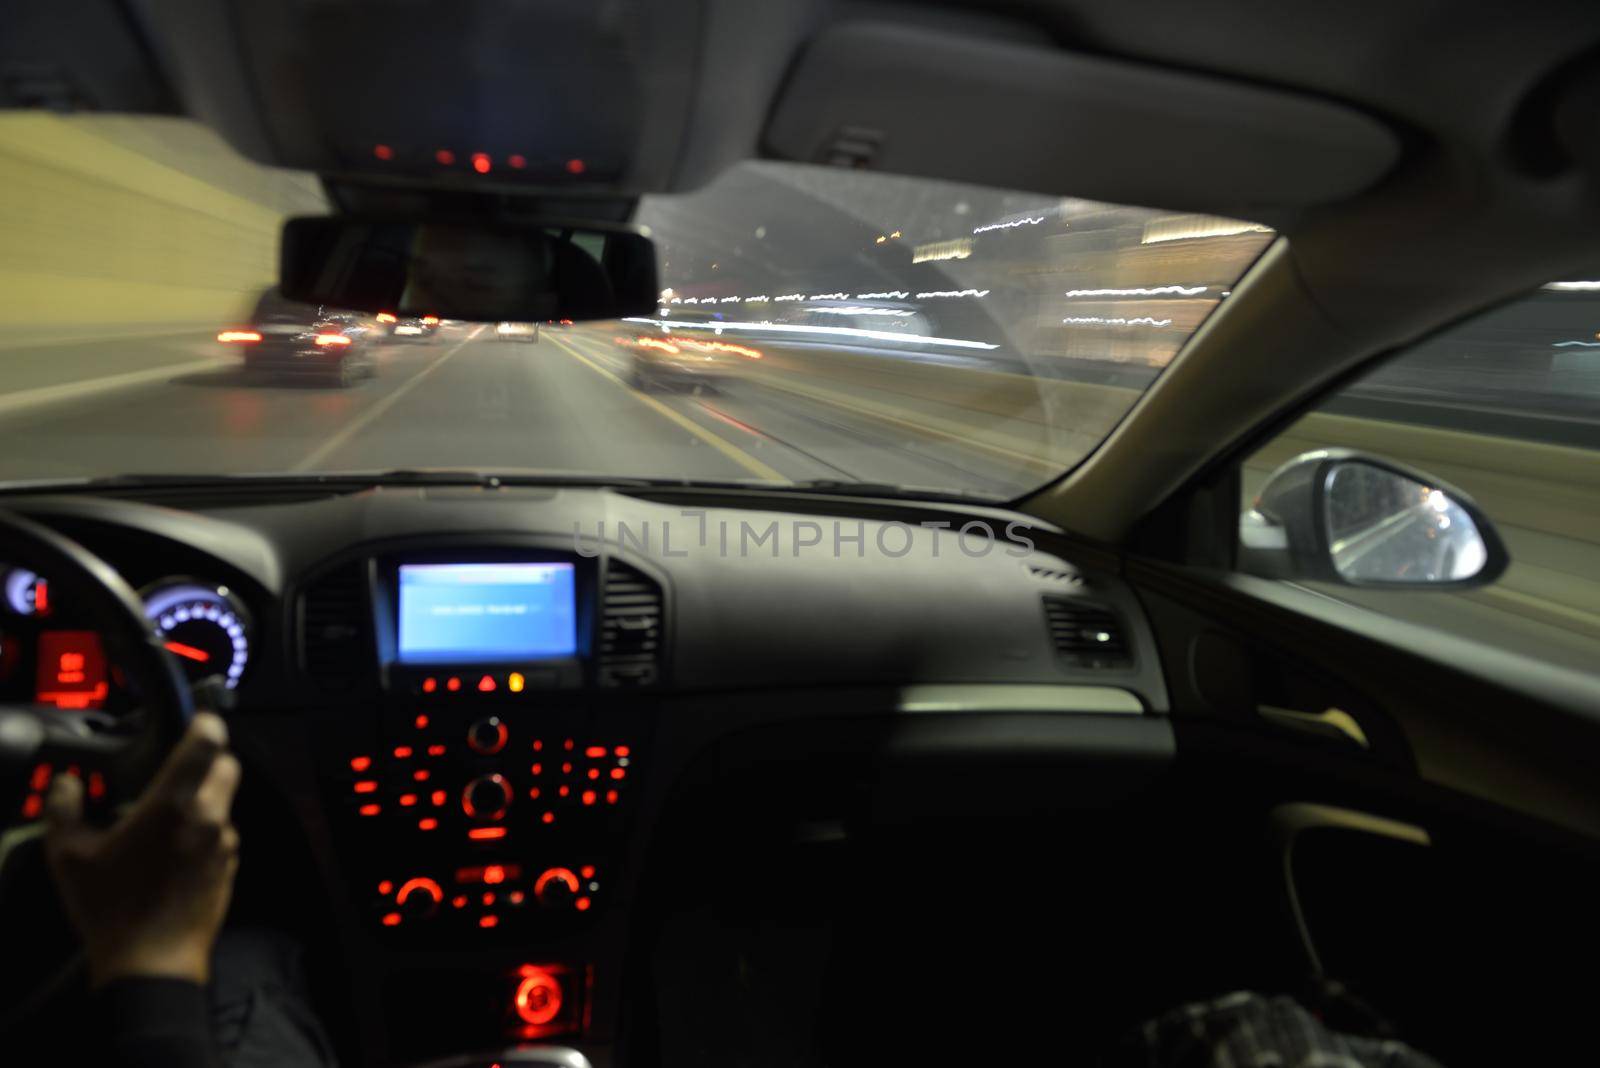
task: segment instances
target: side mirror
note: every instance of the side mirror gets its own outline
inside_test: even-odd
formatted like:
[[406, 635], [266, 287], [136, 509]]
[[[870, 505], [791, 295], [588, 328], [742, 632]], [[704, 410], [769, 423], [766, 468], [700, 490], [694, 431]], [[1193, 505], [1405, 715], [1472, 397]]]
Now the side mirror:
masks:
[[641, 232], [560, 223], [462, 222], [342, 216], [291, 218], [283, 226], [280, 255], [280, 291], [287, 300], [372, 313], [485, 321], [595, 320], [654, 314], [659, 298], [654, 243]]
[[1471, 588], [1493, 582], [1505, 571], [1510, 559], [1498, 534], [1470, 496], [1432, 477], [1386, 460], [1347, 450], [1325, 450], [1300, 455], [1275, 471], [1240, 520], [1240, 569], [1267, 577], [1321, 581], [1361, 587]]

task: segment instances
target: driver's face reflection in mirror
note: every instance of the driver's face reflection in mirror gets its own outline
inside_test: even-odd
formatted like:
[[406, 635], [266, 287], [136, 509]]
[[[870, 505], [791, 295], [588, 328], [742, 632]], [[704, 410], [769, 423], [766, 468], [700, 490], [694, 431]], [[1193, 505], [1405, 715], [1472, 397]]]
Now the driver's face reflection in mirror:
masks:
[[404, 314], [423, 315], [442, 309], [453, 317], [472, 319], [500, 319], [508, 307], [528, 308], [525, 318], [550, 318], [555, 316], [557, 297], [551, 285], [553, 258], [550, 244], [538, 236], [446, 225], [421, 225], [413, 236], [409, 273], [401, 307]]

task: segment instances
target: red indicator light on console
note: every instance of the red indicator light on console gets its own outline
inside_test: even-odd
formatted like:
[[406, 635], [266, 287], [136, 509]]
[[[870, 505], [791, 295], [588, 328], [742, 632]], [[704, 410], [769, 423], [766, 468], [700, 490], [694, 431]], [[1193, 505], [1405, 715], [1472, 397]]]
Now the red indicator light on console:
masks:
[[491, 840], [506, 837], [507, 829], [501, 826], [470, 828], [466, 834], [471, 840]]
[[418, 803], [418, 795], [409, 793], [400, 795], [397, 800], [400, 806], [405, 807], [412, 807]]
[[587, 897], [578, 897], [574, 903], [574, 906], [577, 911], [588, 911], [592, 905], [591, 899]]
[[600, 746], [590, 746], [585, 749], [585, 756], [592, 759], [604, 758], [607, 754], [607, 748]]
[[597, 799], [597, 795], [595, 791], [591, 790], [585, 790], [581, 796], [581, 801], [584, 806], [591, 806], [595, 804]]
[[374, 780], [360, 780], [353, 783], [353, 791], [358, 794], [364, 794], [375, 793], [378, 788], [378, 783]]
[[444, 755], [446, 748], [444, 744], [435, 744], [429, 746], [427, 750], [427, 755], [436, 757]]
[[478, 921], [479, 928], [492, 928], [498, 925], [498, 915], [489, 914], [480, 917]]
[[482, 881], [486, 884], [496, 884], [503, 883], [506, 878], [506, 870], [504, 866], [500, 865], [488, 865], [483, 872]]
[[438, 825], [438, 819], [431, 817], [424, 817], [418, 821], [418, 829], [422, 831], [430, 831], [436, 829]]
[[555, 818], [553, 811], [545, 811], [541, 817], [541, 821], [546, 824], [551, 824], [554, 822]]
[[369, 756], [359, 756], [351, 758], [349, 762], [351, 770], [358, 773], [368, 770], [372, 764], [372, 758]]
[[[424, 782], [428, 781], [430, 777], [430, 773], [428, 769], [418, 769], [413, 774], [413, 779], [418, 782]], [[614, 777], [617, 777], [614, 773]]]
[[452, 899], [452, 906], [457, 909], [464, 908], [468, 902], [466, 895], [458, 895]]
[[614, 804], [618, 803], [619, 797], [619, 793], [616, 789], [607, 790], [606, 797], [606, 802], [609, 804]]
[[461, 687], [461, 680], [457, 677], [449, 677], [446, 682], [446, 689], [451, 692], [459, 691]]
[[393, 889], [394, 884], [389, 880], [383, 880], [378, 885], [378, 893], [385, 896], [389, 894]]
[[583, 879], [588, 880], [594, 878], [597, 869], [592, 865], [585, 865], [581, 868], [579, 873]]
[[398, 926], [402, 921], [401, 913], [395, 912], [386, 913], [382, 918], [382, 922], [384, 926]]
[[405, 759], [410, 758], [413, 754], [413, 749], [409, 746], [398, 746], [393, 751], [393, 756], [397, 759]]
[[623, 780], [626, 776], [626, 769], [619, 767], [611, 769], [610, 776], [613, 780]]
[[436, 807], [441, 807], [447, 802], [447, 793], [443, 790], [435, 790], [430, 795], [430, 802]]
[[477, 689], [481, 692], [493, 692], [498, 688], [495, 680], [491, 675], [485, 674], [480, 679], [477, 685]]
[[361, 806], [358, 810], [359, 815], [365, 817], [372, 817], [381, 814], [381, 805], [373, 803]]
[[618, 757], [625, 757], [629, 756], [631, 751], [629, 747], [624, 745], [620, 745], [615, 748], [615, 755]]
[[423, 680], [421, 688], [424, 693], [432, 693], [436, 691], [438, 687], [438, 682], [436, 678], [432, 677], [428, 677]]
[[430, 723], [428, 716], [424, 715], [419, 715], [415, 717], [414, 724], [415, 729], [420, 730], [426, 729]]

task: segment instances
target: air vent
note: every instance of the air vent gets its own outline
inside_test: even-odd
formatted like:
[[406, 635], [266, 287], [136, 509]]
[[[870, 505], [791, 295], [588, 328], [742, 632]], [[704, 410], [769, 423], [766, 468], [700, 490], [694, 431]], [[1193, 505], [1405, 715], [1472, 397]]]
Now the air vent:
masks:
[[1044, 596], [1043, 601], [1051, 639], [1058, 655], [1075, 666], [1097, 668], [1128, 666], [1132, 660], [1122, 624], [1110, 610], [1100, 605], [1070, 597]]
[[612, 561], [607, 566], [603, 592], [597, 663], [599, 684], [608, 687], [634, 687], [654, 684], [660, 678], [663, 623], [663, 601], [661, 589], [656, 583], [632, 567]]
[[1027, 563], [1026, 568], [1031, 575], [1042, 584], [1063, 587], [1077, 587], [1083, 585], [1083, 578], [1079, 573], [1064, 564], [1058, 568], [1053, 568]]
[[364, 579], [364, 564], [355, 560], [324, 573], [303, 593], [301, 604], [301, 640], [302, 660], [307, 673], [319, 686], [331, 691], [344, 691], [355, 687], [370, 661], [368, 631], [371, 610]]

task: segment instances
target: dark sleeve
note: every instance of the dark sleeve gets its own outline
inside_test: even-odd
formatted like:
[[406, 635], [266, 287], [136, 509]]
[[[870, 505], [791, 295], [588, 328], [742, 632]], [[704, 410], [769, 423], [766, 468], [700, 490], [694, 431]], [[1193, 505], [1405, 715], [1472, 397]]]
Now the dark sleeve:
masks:
[[95, 993], [97, 1017], [103, 1024], [105, 1064], [119, 1068], [221, 1068], [211, 1035], [205, 987], [195, 983], [176, 979], [138, 978], [114, 981]]

